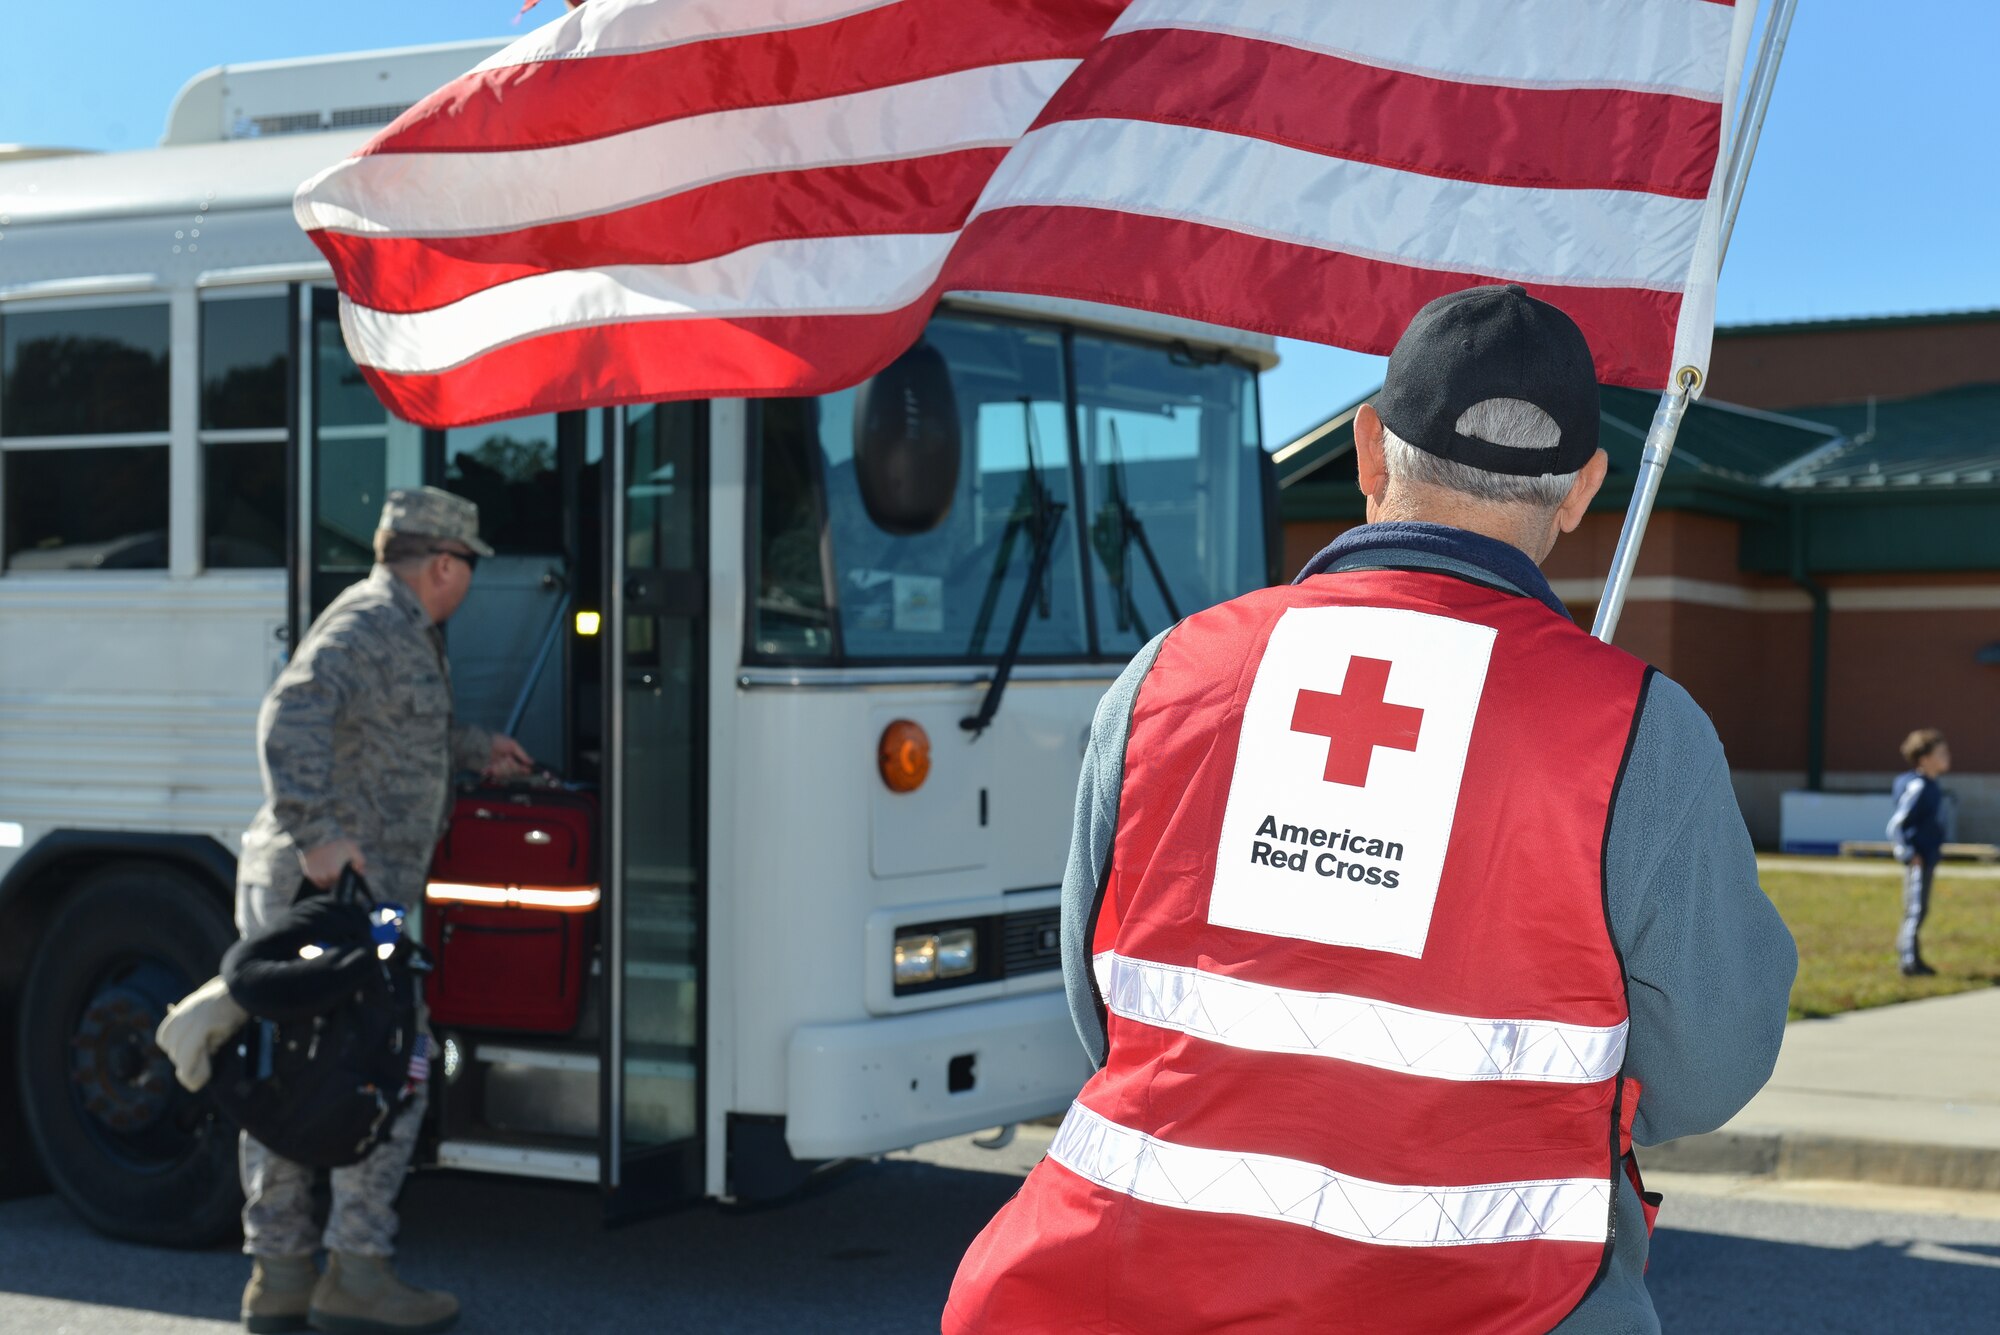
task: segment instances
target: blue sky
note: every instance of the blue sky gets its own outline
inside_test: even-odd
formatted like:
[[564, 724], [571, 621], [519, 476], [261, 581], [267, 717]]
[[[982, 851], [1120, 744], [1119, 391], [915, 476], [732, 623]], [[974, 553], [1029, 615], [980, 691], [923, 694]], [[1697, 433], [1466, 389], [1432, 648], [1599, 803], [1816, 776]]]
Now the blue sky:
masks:
[[[2000, 306], [2000, 134], [1992, 62], [2000, 44], [2000, 9], [1983, 0], [1906, 0], [1894, 6], [1850, 0], [1811, 0], [1801, 7], [1719, 292], [1719, 319], [1729, 323]], [[0, 140], [113, 150], [148, 146], [159, 137], [171, 97], [190, 76], [214, 64], [521, 33], [558, 12], [552, 0], [512, 28], [514, 0], [344, 0], [337, 4], [227, 0], [65, 0], [64, 4], [10, 4], [0, 51]], [[1373, 387], [1380, 377], [1379, 359], [1287, 342], [1284, 363], [1263, 385], [1266, 442], [1279, 444]]]

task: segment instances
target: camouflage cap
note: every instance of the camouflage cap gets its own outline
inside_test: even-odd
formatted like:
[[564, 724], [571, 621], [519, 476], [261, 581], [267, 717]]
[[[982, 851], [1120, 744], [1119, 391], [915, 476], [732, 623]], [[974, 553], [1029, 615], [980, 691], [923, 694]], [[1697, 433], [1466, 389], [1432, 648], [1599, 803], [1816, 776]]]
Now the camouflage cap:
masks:
[[425, 486], [413, 489], [396, 489], [389, 492], [379, 522], [378, 528], [395, 532], [461, 542], [482, 557], [494, 556], [494, 550], [478, 538], [479, 517], [477, 504], [469, 500], [435, 487]]

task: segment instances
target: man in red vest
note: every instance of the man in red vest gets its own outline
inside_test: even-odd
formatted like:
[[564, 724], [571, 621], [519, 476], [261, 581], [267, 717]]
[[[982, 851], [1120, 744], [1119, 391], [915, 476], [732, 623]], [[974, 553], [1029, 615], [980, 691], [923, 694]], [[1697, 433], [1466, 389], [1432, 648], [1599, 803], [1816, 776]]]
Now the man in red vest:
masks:
[[1065, 981], [1082, 1040], [1098, 1065], [1039, 1165], [962, 1261], [942, 1323], [947, 1335], [1213, 1332], [1657, 1332], [1644, 1281], [1651, 1211], [1629, 1149], [1719, 1127], [1767, 1080], [1781, 1040], [1797, 953], [1764, 894], [1715, 730], [1683, 689], [1576, 627], [1536, 566], [1575, 527], [1604, 479], [1595, 374], [1584, 336], [1564, 314], [1513, 285], [1461, 291], [1425, 306], [1395, 348], [1381, 394], [1355, 416], [1356, 462], [1369, 520], [1314, 558], [1291, 586], [1255, 592], [1185, 619], [1146, 647], [1099, 706], [1084, 767], [1064, 900]]

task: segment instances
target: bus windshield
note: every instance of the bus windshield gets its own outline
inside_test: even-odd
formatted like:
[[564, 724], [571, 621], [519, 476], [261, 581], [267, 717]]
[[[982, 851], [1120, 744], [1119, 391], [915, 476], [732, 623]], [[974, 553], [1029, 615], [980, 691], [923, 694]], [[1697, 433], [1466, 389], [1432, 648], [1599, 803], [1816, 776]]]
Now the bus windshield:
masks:
[[[757, 592], [751, 634], [753, 656], [768, 661], [941, 663], [999, 658], [1023, 596], [1033, 601], [1019, 656], [1026, 660], [1124, 659], [1176, 619], [1263, 583], [1264, 541], [1254, 371], [1243, 363], [1178, 347], [957, 312], [935, 318], [925, 336], [949, 366], [961, 426], [963, 454], [956, 496], [944, 521], [928, 533], [896, 536], [876, 526], [864, 508], [854, 469], [854, 392], [760, 403]], [[1026, 590], [1037, 534], [1046, 534], [1052, 546], [1038, 589]]]

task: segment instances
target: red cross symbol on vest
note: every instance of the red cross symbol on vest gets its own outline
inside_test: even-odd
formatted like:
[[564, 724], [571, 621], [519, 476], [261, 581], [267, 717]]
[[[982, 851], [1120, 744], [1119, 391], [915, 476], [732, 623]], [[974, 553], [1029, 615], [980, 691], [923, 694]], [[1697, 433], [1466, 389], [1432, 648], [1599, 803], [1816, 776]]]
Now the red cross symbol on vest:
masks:
[[1381, 746], [1410, 752], [1416, 749], [1424, 711], [1415, 707], [1386, 703], [1385, 698], [1391, 662], [1358, 656], [1351, 659], [1340, 694], [1301, 689], [1297, 698], [1291, 727], [1292, 731], [1328, 737], [1329, 747], [1324, 772], [1324, 781], [1359, 787], [1366, 786], [1374, 749]]

